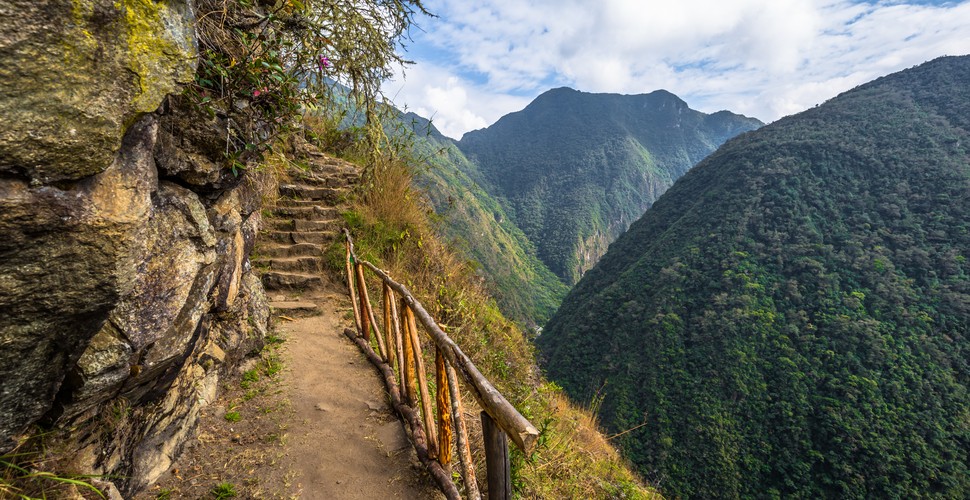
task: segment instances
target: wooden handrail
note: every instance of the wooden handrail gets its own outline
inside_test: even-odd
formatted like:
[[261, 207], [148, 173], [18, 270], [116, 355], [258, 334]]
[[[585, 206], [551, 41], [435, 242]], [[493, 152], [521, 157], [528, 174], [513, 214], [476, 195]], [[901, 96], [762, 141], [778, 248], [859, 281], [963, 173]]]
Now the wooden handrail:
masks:
[[508, 402], [506, 398], [490, 383], [461, 349], [439, 326], [423, 306], [410, 292], [405, 286], [395, 281], [383, 271], [369, 262], [361, 260], [355, 255], [352, 237], [346, 227], [343, 231], [348, 242], [348, 248], [354, 261], [361, 264], [369, 269], [401, 296], [401, 297], [414, 312], [446, 359], [457, 371], [462, 380], [472, 389], [472, 393], [481, 406], [509, 436], [519, 449], [527, 455], [531, 453], [539, 434], [538, 430]]
[[[496, 388], [489, 382], [406, 287], [392, 279], [387, 273], [356, 255], [352, 238], [348, 230], [343, 229], [346, 240], [346, 264], [348, 289], [354, 308], [357, 337], [350, 328], [345, 331], [383, 374], [394, 409], [409, 423], [418, 455], [448, 498], [457, 498], [457, 489], [450, 477], [452, 440], [456, 446], [468, 497], [480, 499], [468, 442], [467, 429], [462, 412], [458, 382], [460, 376], [482, 408], [483, 425], [489, 430], [485, 444], [490, 499], [508, 499], [511, 494], [508, 469], [509, 463], [507, 436], [526, 454], [531, 453], [538, 438], [538, 430], [514, 408]], [[435, 344], [435, 359], [436, 413], [432, 405], [416, 321], [421, 322]], [[364, 267], [370, 270], [382, 281], [383, 319], [383, 336], [371, 305], [363, 271]], [[371, 344], [373, 332], [380, 354], [375, 353]], [[394, 377], [394, 362], [398, 365], [399, 380]], [[400, 310], [397, 306], [395, 294], [400, 296]], [[416, 415], [419, 403], [421, 416]]]
[[387, 387], [392, 406], [410, 426], [414, 446], [419, 459], [427, 468], [448, 500], [460, 500], [460, 496], [450, 476], [439, 463], [430, 457], [427, 446], [428, 441], [420, 421], [413, 408], [403, 401], [400, 392], [394, 379], [394, 375], [388, 364], [375, 353], [369, 344], [360, 336], [354, 334], [353, 330], [346, 328], [343, 333], [362, 350], [371, 362], [379, 369]]

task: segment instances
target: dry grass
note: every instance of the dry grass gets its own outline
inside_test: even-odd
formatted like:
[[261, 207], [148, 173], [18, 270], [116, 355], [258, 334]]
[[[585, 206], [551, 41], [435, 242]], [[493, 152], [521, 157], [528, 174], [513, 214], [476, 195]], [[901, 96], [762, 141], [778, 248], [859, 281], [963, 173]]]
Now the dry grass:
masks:
[[[599, 430], [593, 413], [579, 408], [567, 400], [560, 389], [542, 378], [536, 365], [533, 348], [519, 327], [503, 317], [485, 291], [481, 278], [475, 275], [471, 266], [457, 258], [435, 233], [430, 209], [419, 192], [413, 190], [411, 170], [405, 161], [388, 161], [369, 170], [357, 201], [347, 217], [360, 256], [382, 267], [411, 290], [480, 369], [514, 405], [542, 431], [537, 450], [528, 458], [517, 451], [513, 455], [513, 480], [517, 494], [524, 498], [660, 498], [658, 494], [643, 485]], [[463, 397], [473, 445], [481, 443], [477, 404]], [[333, 248], [335, 273], [342, 273], [342, 248]], [[474, 450], [480, 471], [484, 470], [481, 450]], [[368, 284], [371, 290], [379, 290], [376, 280]], [[433, 353], [428, 339], [425, 354]], [[371, 293], [372, 299], [377, 303], [380, 294]]]
[[63, 432], [45, 432], [35, 428], [28, 435], [22, 436], [16, 447], [5, 455], [0, 456], [0, 498], [103, 498], [102, 492], [91, 483], [97, 483], [101, 476], [94, 476], [82, 473], [74, 462], [73, 454], [66, 452], [63, 444], [69, 435]]
[[271, 151], [265, 155], [263, 159], [256, 167], [246, 175], [246, 181], [250, 186], [260, 197], [261, 201], [260, 206], [267, 210], [271, 210], [275, 207], [279, 197], [279, 187], [282, 180], [288, 178], [290, 169], [297, 168], [289, 158], [282, 151]]

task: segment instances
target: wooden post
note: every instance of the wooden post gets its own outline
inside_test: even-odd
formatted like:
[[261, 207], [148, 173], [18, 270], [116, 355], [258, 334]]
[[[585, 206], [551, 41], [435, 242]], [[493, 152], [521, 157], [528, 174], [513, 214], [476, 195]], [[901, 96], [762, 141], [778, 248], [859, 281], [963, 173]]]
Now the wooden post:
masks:
[[460, 391], [457, 376], [453, 367], [446, 363], [445, 367], [450, 395], [452, 415], [455, 427], [456, 446], [459, 457], [459, 461], [465, 485], [467, 497], [473, 500], [481, 500], [481, 495], [478, 488], [475, 466], [471, 454], [467, 429], [464, 418]]
[[392, 329], [392, 311], [394, 299], [393, 292], [387, 284], [382, 282], [383, 294], [382, 300], [383, 304], [384, 333], [386, 337], [387, 357], [388, 364], [393, 371], [396, 362], [396, 355], [395, 336]]
[[352, 330], [348, 328], [343, 331], [361, 350], [370, 361], [382, 374], [387, 387], [392, 407], [410, 427], [412, 440], [418, 458], [427, 468], [447, 500], [461, 500], [458, 490], [452, 479], [450, 472], [445, 471], [439, 463], [429, 457], [426, 445], [427, 440], [416, 411], [401, 401], [400, 391], [394, 381], [394, 374], [389, 365], [376, 354], [369, 343], [367, 343]]
[[434, 319], [403, 285], [395, 281], [380, 269], [368, 262], [362, 262], [401, 296], [402, 303], [411, 307], [415, 316], [420, 320], [436, 345], [441, 348], [447, 361], [467, 384], [473, 396], [486, 411], [508, 432], [511, 439], [526, 454], [531, 453], [536, 443], [539, 433], [537, 429], [509, 403], [506, 399], [484, 376], [460, 348], [437, 324]]
[[510, 460], [509, 455], [507, 435], [495, 422], [487, 412], [481, 411], [481, 417], [484, 443], [485, 447], [488, 491], [488, 500], [511, 500]]
[[[391, 292], [391, 299], [392, 319], [393, 323], [396, 347], [396, 355], [398, 362], [398, 370], [400, 385], [404, 387], [405, 360], [404, 351], [405, 342], [403, 342], [402, 329], [396, 301], [392, 290]], [[401, 390], [406, 393], [406, 388]]]
[[408, 305], [405, 309], [408, 323], [408, 328], [416, 365], [417, 369], [418, 387], [420, 393], [422, 408], [422, 415], [428, 440], [429, 455], [433, 458], [437, 458], [437, 437], [434, 414], [431, 410], [431, 402], [427, 382], [426, 370], [423, 361], [423, 356], [419, 337], [413, 312]]
[[369, 295], [365, 281], [361, 280], [362, 292], [361, 294], [367, 306], [367, 311], [369, 322], [372, 331], [377, 342], [378, 351], [385, 361], [389, 358], [382, 334], [377, 325], [378, 323], [369, 299]]
[[349, 239], [346, 243], [346, 248], [347, 252], [346, 257], [347, 285], [348, 283], [349, 292], [354, 313], [355, 323], [358, 332], [362, 332], [361, 317], [358, 307], [354, 283], [354, 271], [352, 265], [352, 251]]
[[451, 447], [452, 439], [452, 425], [449, 382], [446, 372], [445, 361], [440, 349], [435, 348], [436, 396], [436, 401], [438, 416], [438, 461], [447, 471], [452, 459]]
[[408, 406], [415, 407], [415, 401], [417, 398], [417, 389], [415, 381], [415, 356], [410, 331], [413, 327], [414, 322], [408, 320], [408, 315], [410, 310], [402, 298], [401, 310], [404, 339], [403, 343], [404, 347], [404, 354], [402, 369], [400, 373], [405, 394], [405, 399]]
[[360, 333], [367, 342], [370, 342], [370, 315], [368, 314], [369, 302], [366, 298], [366, 288], [364, 281], [363, 267], [360, 263], [356, 263], [355, 270], [357, 285], [359, 293], [360, 309]]

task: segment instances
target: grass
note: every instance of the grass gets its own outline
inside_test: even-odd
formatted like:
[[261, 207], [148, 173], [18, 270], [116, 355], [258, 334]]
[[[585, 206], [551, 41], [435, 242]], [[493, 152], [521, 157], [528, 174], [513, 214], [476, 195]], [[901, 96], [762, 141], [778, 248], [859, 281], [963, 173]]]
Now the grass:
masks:
[[[281, 461], [284, 451], [281, 447], [287, 442], [287, 425], [290, 407], [278, 375], [270, 376], [267, 372], [279, 372], [284, 368], [281, 350], [287, 341], [278, 330], [266, 338], [263, 347], [254, 353], [247, 370], [233, 371], [230, 379], [222, 381], [222, 389], [217, 400], [213, 404], [213, 409], [226, 408], [223, 414], [207, 413], [200, 422], [200, 428], [207, 438], [185, 451], [177, 464], [182, 476], [175, 474], [165, 476], [155, 485], [151, 495], [166, 495], [170, 498], [210, 499], [215, 498], [270, 498], [290, 498], [292, 480]], [[196, 482], [184, 481], [182, 477], [205, 477], [208, 481]]]
[[265, 359], [264, 360], [261, 365], [262, 370], [265, 375], [271, 378], [275, 377], [283, 368], [283, 364], [281, 360], [278, 356], [273, 355]]
[[[517, 451], [513, 455], [513, 474], [515, 493], [523, 498], [659, 498], [658, 494], [644, 485], [599, 430], [593, 413], [570, 403], [560, 389], [542, 378], [536, 365], [534, 349], [523, 331], [500, 313], [471, 264], [459, 260], [438, 235], [432, 221], [432, 213], [423, 196], [412, 187], [410, 168], [406, 161], [388, 161], [368, 169], [362, 183], [367, 188], [344, 217], [355, 239], [358, 255], [383, 268], [412, 291], [489, 380], [542, 432], [537, 450], [528, 457]], [[336, 279], [344, 280], [343, 243], [335, 243], [326, 253]], [[469, 419], [471, 442], [480, 447], [481, 437], [477, 419]], [[484, 471], [482, 450], [474, 450], [479, 471]], [[434, 352], [425, 336], [425, 355]], [[372, 290], [379, 290], [376, 278], [367, 285]], [[464, 398], [469, 409], [478, 408], [470, 398]]]
[[245, 371], [242, 378], [243, 382], [257, 382], [260, 377], [259, 370], [256, 368]]
[[223, 482], [218, 484], [211, 489], [210, 494], [214, 499], [219, 500], [235, 497], [237, 494], [235, 490], [235, 486], [231, 483], [227, 482]]
[[86, 492], [97, 496], [91, 498], [105, 498], [104, 494], [89, 481], [97, 476], [64, 472], [70, 469], [67, 457], [59, 456], [57, 451], [47, 447], [45, 441], [46, 433], [38, 432], [23, 441], [10, 452], [0, 457], [0, 498], [15, 498], [25, 500], [40, 498], [59, 498], [79, 492]]

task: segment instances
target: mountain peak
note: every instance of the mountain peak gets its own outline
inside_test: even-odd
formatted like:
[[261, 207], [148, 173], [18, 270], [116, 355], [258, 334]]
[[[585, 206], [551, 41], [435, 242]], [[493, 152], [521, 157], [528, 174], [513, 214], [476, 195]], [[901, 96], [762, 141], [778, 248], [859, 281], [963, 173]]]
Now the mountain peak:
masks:
[[742, 132], [759, 127], [761, 122], [736, 115], [723, 114], [710, 121], [705, 113], [690, 109], [684, 100], [665, 90], [636, 95], [589, 93], [563, 87], [545, 92], [522, 110], [505, 116], [488, 128], [466, 133], [458, 144], [464, 153], [478, 164], [493, 195], [509, 201], [511, 216], [536, 246], [539, 258], [567, 284], [574, 283], [605, 251], [607, 246], [676, 179], [726, 140]]
[[970, 56], [936, 60], [862, 85], [820, 105], [729, 141], [676, 182], [574, 287], [537, 341], [546, 361], [547, 374], [577, 400], [601, 399], [600, 421], [612, 432], [634, 429], [617, 440], [649, 480], [661, 481], [670, 497], [775, 497], [812, 498], [941, 496], [963, 498], [970, 489], [967, 436], [970, 309], [970, 196], [967, 146], [970, 136]]

